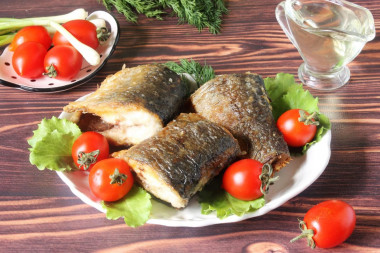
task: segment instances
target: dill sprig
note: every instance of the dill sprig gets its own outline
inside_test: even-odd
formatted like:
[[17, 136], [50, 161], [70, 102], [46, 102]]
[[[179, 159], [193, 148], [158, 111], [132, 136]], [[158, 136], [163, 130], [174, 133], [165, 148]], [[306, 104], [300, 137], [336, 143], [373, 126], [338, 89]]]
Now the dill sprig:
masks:
[[136, 23], [138, 22], [138, 14], [142, 14], [149, 18], [155, 18], [162, 21], [164, 15], [168, 15], [167, 9], [170, 9], [172, 14], [178, 17], [179, 23], [187, 23], [196, 27], [197, 27], [200, 32], [207, 27], [211, 33], [215, 34], [220, 33], [223, 15], [228, 13], [228, 10], [225, 5], [224, 0], [145, 0], [101, 0], [108, 10], [115, 8], [119, 13], [123, 14], [128, 21]]
[[198, 88], [206, 82], [214, 78], [215, 74], [214, 69], [205, 62], [203, 66], [200, 63], [193, 60], [180, 59], [180, 63], [179, 64], [175, 62], [171, 61], [165, 63], [166, 66], [173, 71], [179, 74], [184, 73], [191, 75], [194, 79]]
[[123, 14], [128, 21], [135, 23], [137, 23], [138, 19], [138, 14], [143, 14], [150, 18], [155, 18], [162, 21], [162, 15], [167, 14], [162, 8], [161, 4], [155, 0], [102, 0], [104, 6], [109, 10], [110, 10], [114, 7], [119, 13]]

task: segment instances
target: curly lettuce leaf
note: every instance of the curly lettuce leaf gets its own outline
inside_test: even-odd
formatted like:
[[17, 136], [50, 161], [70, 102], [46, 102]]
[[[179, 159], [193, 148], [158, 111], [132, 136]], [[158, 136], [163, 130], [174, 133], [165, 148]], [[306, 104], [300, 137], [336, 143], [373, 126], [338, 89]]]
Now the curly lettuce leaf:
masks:
[[305, 145], [302, 149], [302, 153], [305, 153], [310, 146], [320, 141], [326, 132], [330, 129], [331, 129], [331, 125], [330, 121], [327, 116], [326, 116], [323, 114], [319, 114], [319, 120], [320, 124], [318, 128], [315, 136], [313, 140]]
[[101, 203], [102, 207], [106, 210], [106, 217], [111, 220], [115, 220], [123, 217], [126, 224], [131, 227], [137, 227], [142, 225], [146, 223], [150, 216], [151, 211], [152, 207], [151, 199], [151, 195], [144, 190], [140, 187], [134, 185], [130, 191], [125, 197], [118, 201], [114, 202], [108, 202], [102, 201]]
[[30, 163], [36, 166], [40, 170], [48, 169], [55, 171], [70, 171], [76, 168], [71, 156], [71, 149], [74, 142], [80, 135], [81, 131], [77, 125], [65, 119], [61, 119], [54, 117], [50, 119], [43, 119], [36, 130], [32, 133], [35, 134], [27, 141], [31, 147], [29, 148], [30, 154], [29, 159]]
[[35, 131], [33, 131], [33, 136], [29, 139], [28, 140], [29, 145], [33, 148], [36, 144], [38, 142], [49, 133], [53, 132], [55, 130], [60, 133], [63, 134], [71, 134], [74, 136], [78, 136], [82, 133], [78, 126], [74, 123], [68, 120], [64, 119], [60, 119], [54, 116], [50, 119], [48, 119], [44, 118], [40, 123]]
[[269, 78], [269, 77], [264, 79], [266, 89], [269, 97], [271, 98], [272, 102], [280, 99], [286, 94], [290, 87], [296, 84], [295, 80], [293, 75], [284, 73], [278, 73], [275, 78]]
[[201, 206], [201, 213], [207, 215], [211, 213], [216, 212], [216, 216], [220, 219], [224, 219], [229, 216], [234, 215], [241, 216], [247, 213], [253, 212], [257, 210], [265, 205], [265, 200], [263, 196], [255, 200], [249, 201], [245, 201], [235, 198], [221, 188], [221, 179], [215, 179], [203, 190], [199, 194], [199, 202]]
[[269, 97], [271, 101], [272, 111], [276, 121], [280, 115], [286, 111], [292, 109], [302, 109], [310, 113], [315, 112], [319, 113], [320, 123], [317, 129], [317, 132], [314, 138], [311, 142], [306, 144], [301, 150], [301, 153], [305, 153], [309, 147], [320, 140], [327, 131], [331, 128], [331, 124], [327, 116], [319, 112], [318, 103], [318, 98], [313, 97], [308, 90], [304, 90], [302, 84], [297, 84], [294, 79], [293, 75], [285, 73], [278, 73], [275, 78], [268, 77], [264, 79], [266, 89]]
[[57, 171], [70, 171], [76, 168], [72, 158], [71, 153], [71, 148], [75, 139], [71, 134], [62, 134], [54, 130], [39, 141], [35, 145], [35, 147], [30, 149], [30, 155], [29, 159], [31, 164], [35, 165], [40, 170], [47, 169]]

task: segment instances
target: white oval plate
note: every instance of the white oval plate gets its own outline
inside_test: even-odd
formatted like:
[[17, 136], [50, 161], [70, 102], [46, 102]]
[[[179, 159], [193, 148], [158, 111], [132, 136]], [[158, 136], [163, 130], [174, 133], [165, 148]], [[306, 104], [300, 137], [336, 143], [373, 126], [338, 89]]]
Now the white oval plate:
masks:
[[35, 79], [31, 79], [20, 77], [14, 70], [12, 66], [12, 60], [13, 52], [9, 51], [7, 46], [0, 57], [0, 84], [29, 91], [38, 92], [55, 92], [67, 90], [83, 84], [90, 80], [102, 68], [114, 51], [119, 38], [119, 25], [117, 20], [110, 14], [104, 11], [95, 11], [88, 16], [88, 20], [100, 18], [105, 20], [109, 29], [110, 37], [95, 50], [100, 54], [101, 58], [100, 62], [97, 66], [92, 66], [84, 60], [80, 71], [74, 80], [65, 81], [59, 80], [45, 76]]
[[[263, 215], [272, 210], [280, 206], [303, 191], [315, 181], [323, 172], [328, 164], [331, 153], [330, 145], [331, 141], [331, 131], [329, 130], [318, 143], [311, 146], [305, 155], [297, 157], [293, 157], [292, 161], [277, 174], [281, 177], [275, 184], [271, 186], [269, 193], [265, 196], [266, 204], [261, 208], [254, 212], [239, 216], [233, 215], [222, 220], [217, 218], [215, 214], [205, 215], [201, 214], [201, 208], [197, 200], [196, 196], [192, 199], [187, 207], [181, 210], [176, 209], [154, 200], [152, 209], [151, 216], [147, 223], [167, 226], [180, 227], [198, 227], [216, 224], [235, 222]], [[88, 172], [78, 171], [73, 172], [57, 172], [60, 178], [68, 185], [72, 192], [84, 202], [102, 212], [105, 212], [100, 205], [100, 200], [95, 197], [90, 190], [88, 182]], [[69, 118], [70, 114], [63, 112], [58, 118]], [[78, 99], [82, 101], [85, 97]]]

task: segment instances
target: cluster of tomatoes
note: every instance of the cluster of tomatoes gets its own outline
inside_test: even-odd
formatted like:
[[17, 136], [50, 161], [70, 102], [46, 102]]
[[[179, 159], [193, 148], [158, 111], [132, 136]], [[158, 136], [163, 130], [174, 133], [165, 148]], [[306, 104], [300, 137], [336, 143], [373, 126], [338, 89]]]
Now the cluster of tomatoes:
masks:
[[[352, 233], [354, 229], [356, 221], [355, 213], [352, 207], [345, 202], [338, 200], [328, 200], [312, 207], [306, 214], [304, 218], [300, 223], [301, 235], [293, 239], [292, 241], [302, 238], [308, 238], [308, 245], [312, 247], [329, 248], [337, 246], [346, 240]], [[270, 179], [272, 172], [271, 170], [264, 170], [265, 165], [253, 159], [243, 159], [234, 163], [227, 168], [223, 176], [222, 187], [235, 198], [247, 201], [254, 200], [263, 196], [271, 183]], [[299, 109], [291, 109], [282, 114], [277, 121], [277, 127], [283, 135], [286, 142], [290, 147], [301, 147], [313, 140], [317, 130], [317, 119], [314, 115]]]
[[106, 201], [116, 201], [124, 197], [131, 189], [134, 183], [134, 179], [129, 165], [124, 160], [116, 158], [109, 158], [109, 145], [107, 139], [99, 133], [90, 131], [84, 133], [77, 138], [74, 143], [72, 149], [72, 158], [79, 169], [86, 171], [90, 171], [89, 176], [89, 182], [90, 188], [93, 194], [100, 199]]
[[[12, 59], [12, 65], [17, 74], [22, 77], [29, 78], [38, 78], [44, 75], [61, 80], [70, 80], [74, 79], [81, 69], [83, 58], [81, 54], [75, 49], [61, 33], [55, 32], [52, 38], [50, 36], [46, 28], [42, 26], [27, 26], [18, 31], [8, 49], [14, 52]], [[62, 25], [67, 30], [77, 39], [84, 44], [94, 49], [99, 46], [99, 41], [97, 35], [97, 29], [95, 25], [89, 21], [85, 20], [71, 20]]]

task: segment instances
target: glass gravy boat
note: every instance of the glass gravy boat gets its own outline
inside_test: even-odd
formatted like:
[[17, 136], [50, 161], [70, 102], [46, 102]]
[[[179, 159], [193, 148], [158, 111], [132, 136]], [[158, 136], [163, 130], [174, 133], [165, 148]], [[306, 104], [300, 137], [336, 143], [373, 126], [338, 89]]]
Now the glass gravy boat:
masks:
[[276, 17], [281, 27], [294, 46], [296, 47], [304, 61], [298, 69], [298, 76], [303, 83], [313, 88], [324, 90], [329, 90], [338, 88], [347, 83], [350, 77], [350, 71], [347, 65], [359, 54], [366, 43], [375, 38], [375, 29], [373, 16], [369, 10], [365, 8], [343, 0], [285, 0], [278, 5], [276, 9]]

